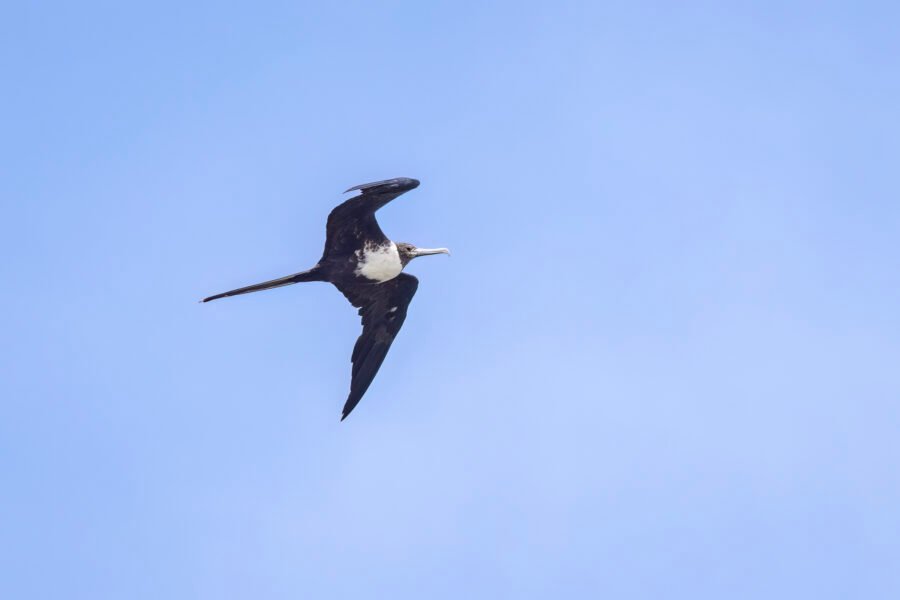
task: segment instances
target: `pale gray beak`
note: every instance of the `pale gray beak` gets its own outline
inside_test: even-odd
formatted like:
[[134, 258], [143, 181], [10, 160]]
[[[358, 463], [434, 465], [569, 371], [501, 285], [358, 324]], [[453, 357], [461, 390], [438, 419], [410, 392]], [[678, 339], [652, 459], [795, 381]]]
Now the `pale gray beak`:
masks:
[[417, 248], [413, 251], [415, 252], [415, 257], [430, 255], [439, 254], [445, 254], [449, 255], [451, 254], [449, 249], [445, 248], [428, 249], [426, 248]]

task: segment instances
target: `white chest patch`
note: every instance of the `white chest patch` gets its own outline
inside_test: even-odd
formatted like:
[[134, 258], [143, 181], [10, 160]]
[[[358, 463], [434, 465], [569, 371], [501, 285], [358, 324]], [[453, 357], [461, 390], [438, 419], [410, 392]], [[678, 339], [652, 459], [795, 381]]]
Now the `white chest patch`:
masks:
[[381, 282], [387, 281], [396, 277], [402, 272], [403, 266], [396, 245], [392, 242], [382, 246], [368, 246], [363, 250], [357, 250], [356, 254], [359, 261], [355, 273], [374, 281]]

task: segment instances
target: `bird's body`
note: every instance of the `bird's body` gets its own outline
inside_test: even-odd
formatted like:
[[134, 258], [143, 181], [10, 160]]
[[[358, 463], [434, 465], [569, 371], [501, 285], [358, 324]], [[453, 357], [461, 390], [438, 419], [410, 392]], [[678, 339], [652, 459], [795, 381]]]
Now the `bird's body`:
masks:
[[351, 389], [342, 414], [342, 420], [352, 411], [370, 385], [405, 319], [408, 306], [419, 284], [416, 278], [401, 271], [416, 256], [450, 252], [446, 248], [422, 249], [407, 243], [395, 243], [385, 236], [375, 219], [374, 212], [400, 195], [419, 186], [416, 179], [398, 178], [357, 186], [346, 191], [360, 190], [360, 194], [339, 205], [329, 215], [326, 228], [326, 242], [322, 257], [312, 269], [281, 278], [241, 288], [206, 298], [203, 302], [302, 282], [325, 281], [334, 284], [358, 310], [362, 319], [363, 331], [353, 350]]
[[368, 246], [355, 252], [357, 260], [357, 265], [354, 271], [354, 275], [379, 283], [383, 283], [397, 276], [402, 272], [403, 267], [396, 243], [390, 242], [386, 244]]

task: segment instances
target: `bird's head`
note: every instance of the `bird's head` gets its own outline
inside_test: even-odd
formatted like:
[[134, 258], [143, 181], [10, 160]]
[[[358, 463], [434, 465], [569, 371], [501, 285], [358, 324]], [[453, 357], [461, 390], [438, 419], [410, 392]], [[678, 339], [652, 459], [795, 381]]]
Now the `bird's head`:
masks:
[[410, 243], [400, 242], [396, 244], [402, 264], [405, 266], [414, 258], [421, 256], [440, 254], [445, 254], [450, 255], [449, 249], [445, 248], [434, 248], [436, 249], [418, 248]]

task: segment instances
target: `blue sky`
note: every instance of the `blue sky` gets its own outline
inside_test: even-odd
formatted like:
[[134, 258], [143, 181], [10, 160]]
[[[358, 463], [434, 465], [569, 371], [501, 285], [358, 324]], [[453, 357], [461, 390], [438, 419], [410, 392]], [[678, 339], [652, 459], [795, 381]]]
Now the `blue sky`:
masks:
[[[0, 20], [2, 209], [0, 315], [0, 596], [7, 598], [767, 598], [896, 598], [900, 592], [900, 244], [900, 63], [896, 5], [876, 2], [639, 2], [131, 3], [61, 3], [4, 7]], [[396, 176], [417, 177], [423, 185], [379, 213], [383, 229], [396, 240], [452, 248], [454, 255], [418, 260], [408, 269], [422, 281], [405, 326], [367, 396], [346, 423], [338, 420], [349, 382], [349, 354], [360, 327], [353, 308], [330, 286], [310, 283], [200, 306], [202, 296], [311, 267], [322, 252], [325, 217], [350, 185]]]

